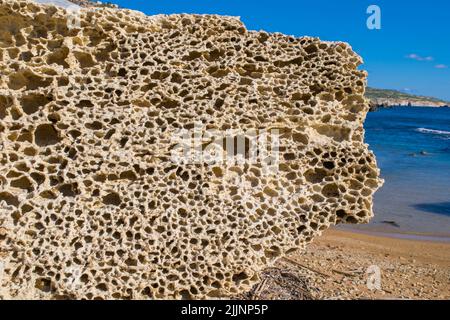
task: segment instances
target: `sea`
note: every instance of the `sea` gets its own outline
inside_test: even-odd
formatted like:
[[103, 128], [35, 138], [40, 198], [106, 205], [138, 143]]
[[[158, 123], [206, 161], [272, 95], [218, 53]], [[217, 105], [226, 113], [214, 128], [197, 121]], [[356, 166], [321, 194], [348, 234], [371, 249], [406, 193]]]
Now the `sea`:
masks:
[[450, 241], [450, 108], [410, 107], [394, 107], [369, 113], [365, 122], [365, 140], [371, 150], [375, 153], [382, 177], [385, 181], [384, 186], [374, 195], [374, 217], [368, 225], [355, 225], [343, 227], [355, 230], [394, 234], [400, 237], [425, 238]]

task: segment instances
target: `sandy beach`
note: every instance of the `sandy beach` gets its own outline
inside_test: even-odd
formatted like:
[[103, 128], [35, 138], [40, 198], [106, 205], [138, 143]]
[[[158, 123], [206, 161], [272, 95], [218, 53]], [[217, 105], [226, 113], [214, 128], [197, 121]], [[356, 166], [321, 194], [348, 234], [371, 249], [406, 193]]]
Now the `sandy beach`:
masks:
[[[251, 291], [247, 297], [251, 299], [450, 299], [450, 243], [410, 240], [377, 236], [330, 229], [308, 246], [306, 253], [294, 252], [287, 257], [279, 260], [274, 268], [268, 269], [264, 274], [262, 283]], [[374, 268], [378, 267], [380, 271], [380, 289], [369, 289], [367, 285], [368, 277], [372, 275], [367, 273], [369, 267]]]

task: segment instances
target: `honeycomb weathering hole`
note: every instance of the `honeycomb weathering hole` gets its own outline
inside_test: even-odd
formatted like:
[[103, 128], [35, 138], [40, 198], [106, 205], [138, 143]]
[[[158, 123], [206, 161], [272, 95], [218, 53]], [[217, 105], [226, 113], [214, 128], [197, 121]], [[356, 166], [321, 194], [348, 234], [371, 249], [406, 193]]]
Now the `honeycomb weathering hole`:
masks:
[[59, 142], [60, 140], [58, 132], [52, 124], [41, 124], [36, 127], [34, 134], [34, 138], [35, 142], [38, 146], [47, 146], [55, 144]]
[[[0, 0], [0, 21], [18, 21], [0, 40], [0, 137], [0, 251], [4, 267], [3, 280], [0, 285], [0, 298], [171, 299], [221, 298], [247, 291], [258, 281], [260, 272], [290, 251], [302, 248], [329, 226], [339, 223], [365, 223], [372, 217], [372, 196], [381, 184], [375, 158], [364, 143], [363, 121], [369, 108], [364, 97], [366, 72], [357, 69], [361, 61], [348, 44], [325, 42], [309, 37], [296, 38], [279, 34], [248, 31], [238, 18], [210, 15], [165, 15], [149, 17], [134, 11], [118, 9], [81, 9], [80, 28], [68, 29], [66, 11], [21, 0]], [[195, 122], [201, 123], [201, 131], [194, 132], [195, 140], [180, 141], [175, 138], [180, 130], [195, 130]], [[190, 150], [181, 162], [175, 162], [172, 156], [180, 143]], [[204, 160], [216, 153], [226, 154], [226, 158], [210, 163]], [[250, 136], [251, 132], [269, 132], [277, 130], [277, 136]]]

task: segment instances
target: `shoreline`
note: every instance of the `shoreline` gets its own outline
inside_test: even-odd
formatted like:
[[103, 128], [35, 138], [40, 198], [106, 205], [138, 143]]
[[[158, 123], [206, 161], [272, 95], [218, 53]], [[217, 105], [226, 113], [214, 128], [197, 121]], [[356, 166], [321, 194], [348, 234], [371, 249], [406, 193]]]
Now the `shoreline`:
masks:
[[406, 240], [425, 242], [439, 243], [450, 244], [450, 235], [436, 235], [434, 234], [414, 232], [389, 230], [383, 227], [377, 228], [357, 229], [347, 225], [342, 225], [342, 226], [331, 228], [333, 230], [351, 233], [360, 234], [377, 237], [393, 239]]
[[[435, 258], [442, 261], [445, 265], [450, 266], [450, 243], [446, 242], [425, 240], [406, 238], [392, 237], [396, 233], [386, 233], [391, 236], [385, 236], [385, 234], [375, 232], [369, 233], [351, 230], [342, 230], [331, 228], [326, 230], [322, 236], [324, 241], [336, 241], [336, 240], [349, 242], [354, 241], [354, 247], [358, 244], [364, 244], [364, 248], [368, 248], [375, 247], [379, 249], [382, 247], [392, 252], [397, 252], [400, 254], [414, 255], [418, 257], [422, 257], [428, 261]], [[398, 235], [408, 235], [415, 236], [415, 234], [406, 233]], [[426, 247], [428, 252], [422, 250]], [[319, 243], [321, 238], [318, 238]]]
[[450, 108], [450, 106], [448, 105], [392, 105], [374, 104], [370, 104], [370, 107], [369, 112], [374, 112], [385, 109], [402, 108], [429, 108], [431, 109]]
[[389, 105], [379, 104], [372, 105], [378, 108], [394, 108], [398, 107], [411, 108], [449, 108], [450, 106], [448, 105], [430, 105], [432, 104], [426, 105], [415, 105], [391, 104]]

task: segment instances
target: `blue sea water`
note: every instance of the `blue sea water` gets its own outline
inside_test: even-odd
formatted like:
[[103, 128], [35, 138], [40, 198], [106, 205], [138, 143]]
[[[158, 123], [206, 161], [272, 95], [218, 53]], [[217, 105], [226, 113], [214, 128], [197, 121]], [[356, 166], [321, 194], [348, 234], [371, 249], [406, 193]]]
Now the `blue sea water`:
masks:
[[365, 123], [366, 141], [376, 156], [385, 184], [374, 196], [374, 209], [375, 217], [369, 225], [355, 228], [375, 231], [380, 230], [394, 232], [404, 232], [423, 233], [438, 236], [450, 236], [450, 108], [398, 107], [369, 113]]

